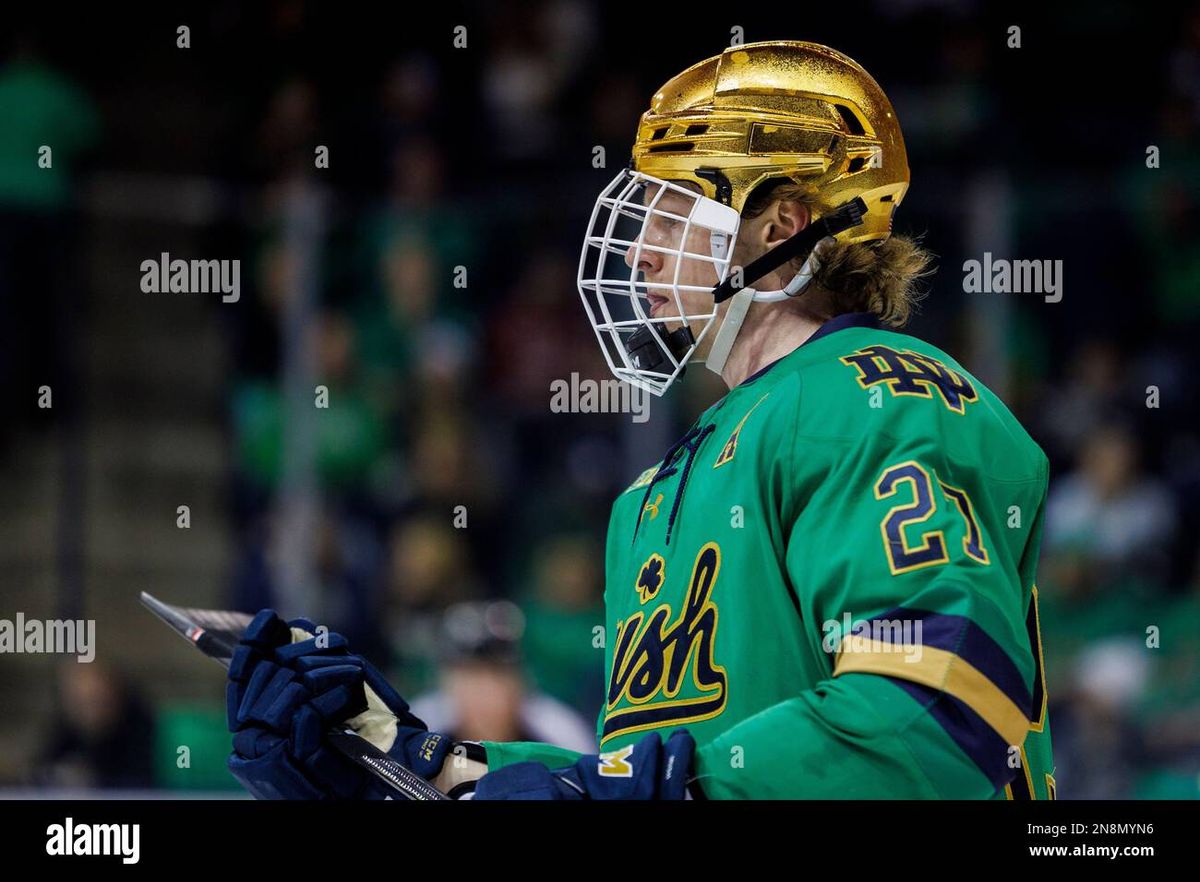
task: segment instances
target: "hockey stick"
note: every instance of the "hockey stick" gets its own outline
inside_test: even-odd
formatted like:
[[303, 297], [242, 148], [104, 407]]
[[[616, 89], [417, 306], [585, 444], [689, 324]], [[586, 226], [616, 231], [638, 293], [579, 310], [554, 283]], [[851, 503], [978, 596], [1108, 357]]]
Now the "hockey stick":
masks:
[[[251, 615], [229, 611], [184, 608], [166, 604], [144, 591], [140, 595], [141, 603], [174, 631], [189, 641], [207, 656], [227, 668], [243, 632], [252, 619]], [[324, 741], [387, 783], [402, 797], [412, 800], [445, 800], [450, 798], [424, 779], [352, 731], [333, 728], [326, 735]]]

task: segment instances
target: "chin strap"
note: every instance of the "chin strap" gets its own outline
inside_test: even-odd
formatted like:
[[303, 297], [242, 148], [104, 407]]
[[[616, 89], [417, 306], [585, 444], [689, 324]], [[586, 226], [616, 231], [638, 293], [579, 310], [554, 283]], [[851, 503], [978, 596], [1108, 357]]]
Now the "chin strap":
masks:
[[821, 266], [820, 257], [835, 241], [832, 237], [826, 237], [818, 242], [800, 270], [783, 290], [759, 292], [752, 288], [745, 288], [733, 295], [726, 313], [716, 334], [710, 351], [704, 362], [707, 367], [718, 375], [722, 373], [735, 341], [743, 325], [751, 303], [756, 302], [776, 302], [788, 299], [802, 293], [812, 281]]
[[733, 296], [726, 313], [714, 338], [712, 346], [704, 362], [708, 369], [720, 375], [723, 371], [729, 355], [751, 304], [755, 300], [756, 291], [751, 288], [744, 288]]
[[783, 290], [758, 292], [751, 288], [743, 289], [733, 296], [723, 320], [716, 334], [709, 355], [703, 360], [707, 367], [718, 375], [722, 373], [737, 336], [740, 331], [752, 302], [777, 302], [789, 299], [803, 292], [812, 281], [821, 266], [820, 257], [835, 241], [831, 236], [818, 242], [800, 270]]
[[811, 252], [800, 270], [784, 288], [776, 291], [758, 291], [753, 299], [757, 302], [779, 302], [796, 296], [805, 290], [811, 282], [821, 267], [821, 258], [837, 241], [831, 237], [826, 237], [818, 242]]
[[[768, 292], [773, 295], [786, 292], [783, 296], [794, 296], [810, 281], [816, 267], [809, 267], [814, 250], [825, 238], [833, 238], [845, 230], [862, 224], [867, 209], [864, 199], [859, 197], [844, 204], [826, 216], [819, 219], [786, 241], [762, 255], [744, 268], [742, 272], [742, 282], [747, 286], [753, 285], [765, 276], [790, 260], [807, 252], [808, 259], [800, 273], [780, 292]], [[737, 290], [734, 286], [731, 278], [726, 279], [713, 289], [714, 302], [718, 304], [734, 296]], [[801, 280], [805, 269], [809, 269], [809, 279]], [[764, 299], [761, 293], [759, 299]]]

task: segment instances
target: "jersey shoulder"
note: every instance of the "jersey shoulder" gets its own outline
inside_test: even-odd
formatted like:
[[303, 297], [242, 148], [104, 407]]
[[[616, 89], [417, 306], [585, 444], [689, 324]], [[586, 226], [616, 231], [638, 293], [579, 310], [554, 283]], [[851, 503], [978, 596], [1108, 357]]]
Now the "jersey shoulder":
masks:
[[785, 372], [796, 375], [798, 423], [804, 434], [851, 440], [869, 434], [890, 436], [906, 446], [931, 445], [951, 456], [985, 462], [993, 476], [1021, 481], [1043, 473], [1048, 466], [1045, 454], [1001, 399], [950, 354], [914, 336], [884, 329], [855, 327], [825, 336], [796, 351]]

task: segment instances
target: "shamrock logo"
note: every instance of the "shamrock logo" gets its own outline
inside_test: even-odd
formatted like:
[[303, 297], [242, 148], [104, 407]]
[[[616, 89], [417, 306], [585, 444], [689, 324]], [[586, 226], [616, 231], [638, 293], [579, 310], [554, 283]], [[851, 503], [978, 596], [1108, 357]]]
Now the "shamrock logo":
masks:
[[635, 587], [643, 604], [647, 602], [657, 594], [664, 580], [665, 572], [665, 562], [659, 554], [652, 554], [642, 567]]

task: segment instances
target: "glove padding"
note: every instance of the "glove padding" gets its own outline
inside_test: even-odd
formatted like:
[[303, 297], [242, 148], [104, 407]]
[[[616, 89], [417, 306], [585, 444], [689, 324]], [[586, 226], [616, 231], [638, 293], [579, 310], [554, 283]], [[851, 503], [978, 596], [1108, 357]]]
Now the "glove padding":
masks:
[[473, 799], [494, 800], [591, 799], [602, 800], [681, 800], [687, 796], [687, 781], [695, 748], [694, 738], [684, 729], [676, 729], [664, 744], [658, 733], [649, 733], [633, 745], [606, 753], [584, 755], [570, 767], [553, 770], [538, 762], [515, 763], [488, 773], [476, 782]]
[[377, 669], [360, 656], [350, 653], [345, 638], [333, 632], [316, 637], [317, 627], [303, 618], [284, 623], [272, 610], [262, 610], [248, 626], [230, 663], [227, 688], [227, 721], [234, 738], [228, 768], [253, 796], [262, 799], [383, 799], [395, 792], [377, 777], [322, 741], [326, 732], [335, 725], [350, 729], [427, 780], [437, 774], [451, 745], [449, 738], [429, 731]]

